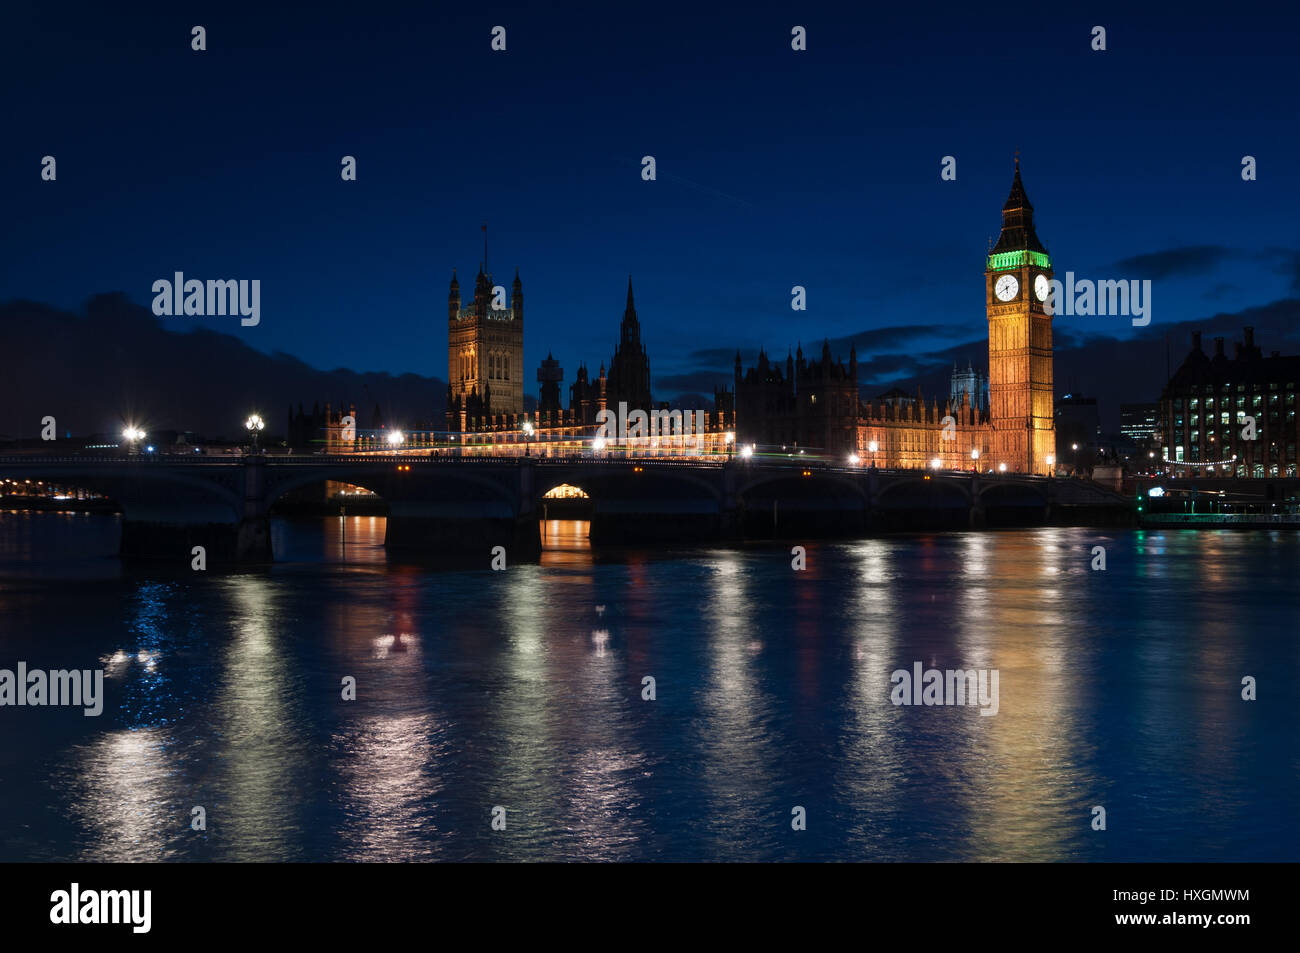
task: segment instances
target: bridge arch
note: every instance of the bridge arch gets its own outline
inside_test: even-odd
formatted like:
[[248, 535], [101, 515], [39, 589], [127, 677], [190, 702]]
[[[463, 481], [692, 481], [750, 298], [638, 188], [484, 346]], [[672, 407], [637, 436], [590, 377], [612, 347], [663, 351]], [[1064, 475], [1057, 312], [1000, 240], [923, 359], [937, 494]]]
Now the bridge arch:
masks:
[[377, 467], [374, 462], [358, 464], [354, 462], [333, 463], [295, 467], [291, 473], [268, 476], [264, 505], [269, 508], [288, 494], [323, 482], [336, 482], [365, 487], [390, 504], [432, 497], [453, 502], [493, 504], [512, 515], [519, 511], [520, 503], [517, 493], [501, 481], [470, 470], [463, 470], [447, 464], [421, 464], [420, 458], [384, 460], [385, 467]]
[[1044, 506], [1052, 501], [1047, 486], [1018, 481], [999, 482], [987, 483], [979, 489], [977, 496], [979, 503], [985, 507], [1002, 506]]
[[164, 508], [188, 509], [193, 514], [201, 513], [211, 522], [238, 522], [242, 515], [243, 499], [243, 476], [235, 467], [169, 466], [163, 461], [129, 461], [114, 459], [99, 461], [89, 460], [0, 462], [0, 477], [60, 484], [86, 489], [109, 499], [118, 505], [127, 519], [155, 519]]
[[877, 508], [886, 509], [906, 509], [915, 506], [929, 506], [968, 507], [972, 502], [970, 480], [945, 479], [941, 476], [931, 477], [917, 476], [890, 481], [879, 488], [874, 501]]
[[773, 489], [775, 484], [789, 484], [800, 487], [808, 487], [811, 492], [824, 494], [828, 485], [834, 488], [837, 494], [856, 499], [865, 504], [868, 497], [860, 478], [832, 471], [810, 470], [810, 477], [803, 477], [803, 470], [791, 469], [777, 469], [753, 474], [737, 488], [737, 496], [753, 498], [755, 491], [765, 488]]
[[632, 499], [658, 493], [670, 493], [675, 490], [688, 490], [691, 497], [707, 499], [716, 505], [720, 504], [723, 493], [720, 467], [716, 472], [708, 471], [708, 476], [702, 476], [683, 466], [658, 464], [651, 460], [630, 460], [625, 464], [603, 463], [538, 469], [535, 481], [538, 499], [556, 485], [567, 484], [581, 488], [596, 503], [618, 499]]

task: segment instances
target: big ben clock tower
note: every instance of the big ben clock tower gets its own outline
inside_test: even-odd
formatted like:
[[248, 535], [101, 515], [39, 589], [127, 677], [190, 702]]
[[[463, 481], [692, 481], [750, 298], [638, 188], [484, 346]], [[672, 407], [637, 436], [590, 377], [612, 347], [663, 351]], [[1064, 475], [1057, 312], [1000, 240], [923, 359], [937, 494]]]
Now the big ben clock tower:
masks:
[[1004, 206], [1001, 236], [988, 254], [986, 270], [986, 307], [989, 330], [989, 401], [992, 429], [992, 465], [997, 469], [1004, 463], [1007, 472], [1046, 474], [1051, 470], [1047, 458], [1055, 453], [1054, 407], [1051, 316], [1045, 308], [1053, 272], [1048, 252], [1035, 233], [1032, 207], [1023, 188], [1017, 157], [1012, 189]]

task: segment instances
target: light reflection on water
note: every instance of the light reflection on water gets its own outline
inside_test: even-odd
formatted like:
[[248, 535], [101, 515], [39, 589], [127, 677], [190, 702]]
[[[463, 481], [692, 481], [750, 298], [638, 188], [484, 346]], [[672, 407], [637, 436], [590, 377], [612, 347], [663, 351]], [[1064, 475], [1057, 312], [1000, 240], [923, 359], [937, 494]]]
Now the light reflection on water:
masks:
[[[20, 513], [24, 531], [0, 537], [0, 667], [105, 668], [106, 711], [98, 720], [60, 709], [0, 708], [0, 859], [155, 860], [685, 859], [1300, 860], [1293, 806], [1300, 801], [1296, 718], [1300, 664], [1295, 627], [1300, 534], [1058, 529], [917, 536], [807, 544], [808, 570], [792, 572], [788, 545], [592, 554], [584, 525], [549, 520], [541, 564], [448, 573], [386, 562], [382, 517], [275, 523], [276, 566], [227, 576], [123, 571], [114, 559], [116, 519]], [[939, 668], [992, 668], [1000, 672], [999, 711], [891, 705], [889, 674], [916, 661]], [[1250, 673], [1265, 684], [1256, 703], [1240, 700], [1240, 678]], [[1090, 831], [1092, 805], [1107, 807], [1108, 831]], [[1092, 546], [1107, 547], [1107, 571], [1090, 570]], [[190, 830], [193, 806], [206, 808], [208, 831]], [[808, 830], [790, 830], [794, 806], [807, 809]], [[491, 829], [495, 806], [506, 808], [507, 830]], [[356, 679], [356, 701], [342, 699], [344, 678]], [[642, 700], [646, 676], [655, 678], [655, 700]]]

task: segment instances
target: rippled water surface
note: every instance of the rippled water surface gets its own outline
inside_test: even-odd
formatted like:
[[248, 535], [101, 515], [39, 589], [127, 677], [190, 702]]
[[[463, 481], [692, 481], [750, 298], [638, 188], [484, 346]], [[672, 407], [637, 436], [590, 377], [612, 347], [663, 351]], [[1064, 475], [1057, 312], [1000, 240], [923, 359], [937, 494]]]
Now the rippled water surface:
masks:
[[[276, 566], [232, 575], [123, 568], [116, 559], [116, 517], [0, 513], [0, 667], [105, 669], [105, 713], [93, 719], [74, 709], [0, 707], [0, 858], [124, 860], [510, 859], [687, 860], [1299, 860], [1300, 533], [1059, 529], [913, 536], [807, 545], [807, 571], [792, 571], [789, 545], [591, 554], [577, 524], [549, 523], [543, 564], [449, 572], [387, 563], [381, 517], [276, 523]], [[999, 672], [998, 710], [892, 705], [890, 672], [923, 665]], [[1258, 679], [1258, 701], [1242, 701], [1242, 677]], [[206, 809], [207, 832], [190, 830], [192, 807]], [[1106, 831], [1091, 830], [1093, 806], [1106, 808]], [[1106, 547], [1107, 570], [1090, 570], [1096, 545]], [[356, 701], [341, 700], [343, 678], [356, 678]], [[492, 807], [506, 808], [506, 830], [492, 830]], [[791, 830], [794, 807], [806, 809], [807, 830]], [[655, 701], [643, 700], [643, 677], [655, 678]]]

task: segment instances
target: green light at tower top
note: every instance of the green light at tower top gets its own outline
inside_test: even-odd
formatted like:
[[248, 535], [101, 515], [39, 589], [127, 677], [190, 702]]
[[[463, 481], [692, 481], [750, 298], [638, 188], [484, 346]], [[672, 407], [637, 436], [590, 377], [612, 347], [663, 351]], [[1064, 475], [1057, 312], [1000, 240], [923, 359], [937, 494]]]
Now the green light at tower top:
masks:
[[1035, 251], [1018, 250], [993, 254], [987, 257], [987, 269], [995, 271], [1016, 269], [1023, 266], [1028, 255], [1029, 264], [1044, 269], [1051, 269], [1051, 264], [1048, 254]]

